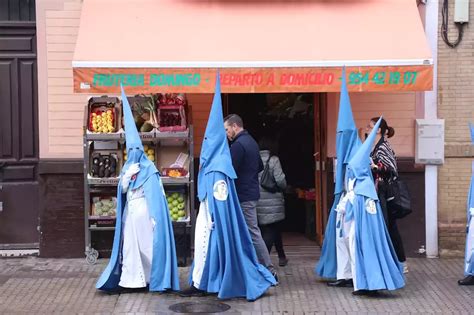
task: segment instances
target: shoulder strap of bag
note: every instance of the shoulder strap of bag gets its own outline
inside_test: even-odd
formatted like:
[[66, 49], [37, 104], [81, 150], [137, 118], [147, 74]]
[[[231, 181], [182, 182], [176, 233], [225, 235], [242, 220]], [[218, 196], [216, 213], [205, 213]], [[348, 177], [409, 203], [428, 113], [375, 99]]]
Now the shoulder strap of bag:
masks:
[[265, 164], [266, 166], [270, 164], [269, 163], [271, 159], [272, 156], [270, 155]]

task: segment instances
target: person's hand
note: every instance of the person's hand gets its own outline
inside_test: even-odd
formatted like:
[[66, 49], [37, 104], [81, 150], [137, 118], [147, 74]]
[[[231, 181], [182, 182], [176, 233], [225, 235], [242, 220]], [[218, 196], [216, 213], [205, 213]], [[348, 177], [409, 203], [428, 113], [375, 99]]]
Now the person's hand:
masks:
[[135, 163], [135, 164], [130, 165], [123, 175], [122, 180], [122, 188], [125, 193], [128, 189], [128, 187], [133, 176], [139, 172], [140, 170], [139, 163]]
[[135, 163], [130, 166], [125, 173], [124, 176], [130, 178], [134, 175], [137, 174], [140, 170], [139, 163]]
[[214, 222], [211, 220], [209, 220], [207, 226], [209, 230], [214, 230], [214, 226], [215, 226]]
[[378, 169], [378, 166], [374, 163], [372, 158], [370, 158], [371, 168], [372, 169]]

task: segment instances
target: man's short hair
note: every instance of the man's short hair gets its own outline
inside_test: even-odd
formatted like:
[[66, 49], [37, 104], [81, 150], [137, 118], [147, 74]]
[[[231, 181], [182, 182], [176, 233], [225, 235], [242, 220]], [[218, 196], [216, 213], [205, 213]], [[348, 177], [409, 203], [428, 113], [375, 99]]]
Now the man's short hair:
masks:
[[231, 125], [235, 124], [239, 127], [243, 128], [243, 121], [241, 117], [239, 115], [235, 114], [231, 114], [226, 117], [225, 117], [224, 121], [229, 125]]

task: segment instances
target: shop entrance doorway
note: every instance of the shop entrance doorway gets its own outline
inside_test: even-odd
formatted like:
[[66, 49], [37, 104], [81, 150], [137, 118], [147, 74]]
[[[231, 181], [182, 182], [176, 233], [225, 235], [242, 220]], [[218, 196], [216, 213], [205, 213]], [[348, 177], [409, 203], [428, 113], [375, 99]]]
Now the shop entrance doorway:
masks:
[[301, 93], [289, 93], [257, 94], [227, 94], [224, 98], [224, 111], [226, 115], [233, 113], [240, 115], [244, 122], [244, 127], [258, 142], [264, 137], [269, 137], [275, 139], [278, 145], [276, 153], [280, 159], [283, 170], [286, 176], [288, 187], [284, 193], [285, 201], [285, 219], [282, 224], [283, 244], [296, 245], [321, 244], [324, 226], [327, 215], [326, 198], [323, 194], [326, 190], [326, 133], [325, 94]]

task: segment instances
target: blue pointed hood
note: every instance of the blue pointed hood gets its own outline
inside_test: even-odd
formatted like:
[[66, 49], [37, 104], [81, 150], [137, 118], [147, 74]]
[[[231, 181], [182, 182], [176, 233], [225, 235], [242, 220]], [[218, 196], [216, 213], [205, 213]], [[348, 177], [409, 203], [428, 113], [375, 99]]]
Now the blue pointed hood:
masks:
[[347, 88], [346, 75], [345, 67], [343, 67], [339, 109], [337, 126], [336, 143], [336, 150], [337, 162], [336, 173], [335, 194], [341, 193], [344, 189], [344, 178], [346, 166], [361, 144], [358, 134], [358, 131], [353, 117], [349, 95]]
[[211, 172], [220, 172], [233, 179], [237, 178], [235, 171], [232, 165], [232, 161], [229, 147], [224, 127], [224, 121], [222, 109], [222, 105], [220, 81], [219, 73], [217, 73], [216, 78], [215, 92], [209, 117], [201, 149], [200, 158], [200, 168], [198, 176], [198, 197], [200, 201], [204, 200], [206, 196], [204, 177]]
[[127, 152], [130, 147], [139, 148], [143, 151], [143, 147], [134, 119], [130, 106], [122, 85], [121, 86], [121, 94], [123, 105], [123, 109], [124, 123], [125, 131]]
[[361, 195], [365, 196], [374, 200], [378, 200], [377, 194], [371, 172], [371, 166], [370, 155], [375, 138], [381, 122], [381, 117], [380, 117], [366, 140], [359, 148], [349, 163], [348, 166], [352, 176], [356, 178], [355, 186], [354, 190], [357, 195]]
[[144, 153], [144, 149], [138, 132], [128, 100], [124, 91], [123, 86], [121, 86], [121, 96], [123, 105], [123, 109], [125, 132], [127, 160], [122, 169], [122, 174], [126, 172], [131, 164], [140, 163], [140, 170], [135, 179], [130, 182], [130, 188], [135, 189], [143, 185], [143, 184], [151, 175], [159, 173], [154, 163], [149, 160]]

